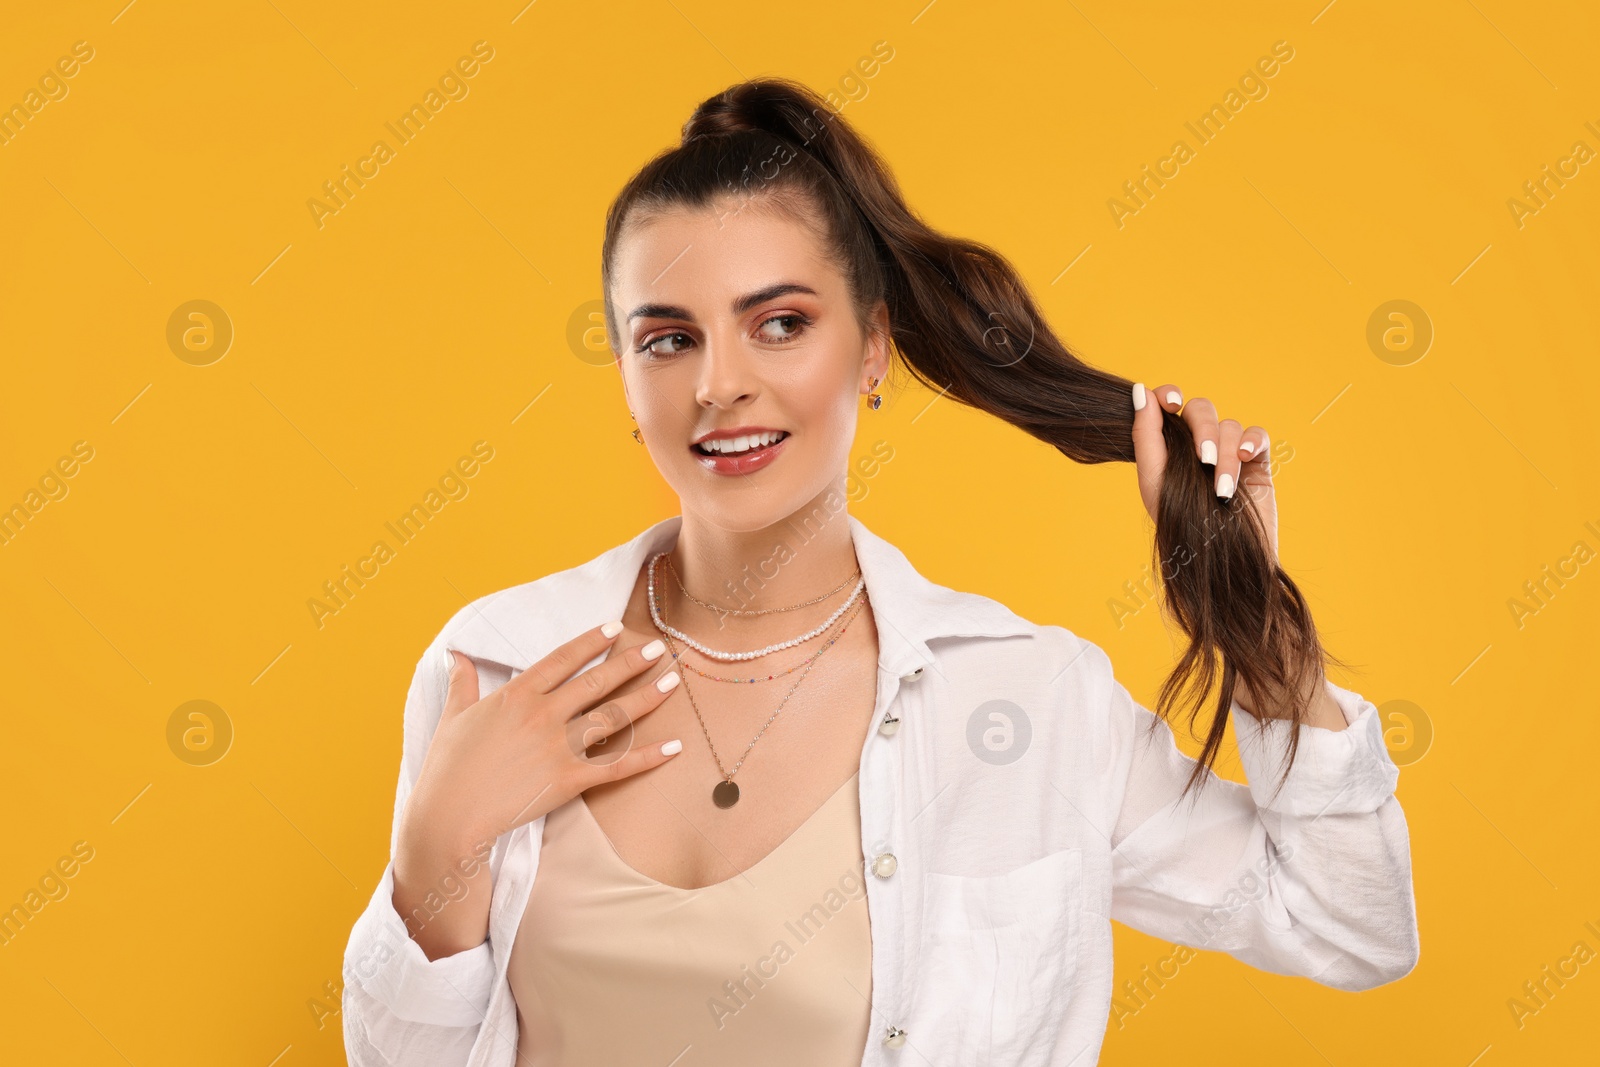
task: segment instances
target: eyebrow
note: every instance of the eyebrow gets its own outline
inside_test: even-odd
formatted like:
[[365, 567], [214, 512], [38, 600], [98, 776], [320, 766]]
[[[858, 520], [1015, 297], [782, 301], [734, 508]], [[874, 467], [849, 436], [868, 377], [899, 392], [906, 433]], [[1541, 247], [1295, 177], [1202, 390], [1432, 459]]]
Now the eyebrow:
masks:
[[[781, 296], [797, 293], [817, 296], [816, 291], [809, 286], [792, 282], [779, 282], [739, 297], [730, 305], [734, 314], [741, 315], [761, 303]], [[678, 305], [655, 303], [648, 303], [639, 306], [630, 313], [627, 321], [642, 317], [683, 319], [692, 321], [694, 317], [688, 309]]]

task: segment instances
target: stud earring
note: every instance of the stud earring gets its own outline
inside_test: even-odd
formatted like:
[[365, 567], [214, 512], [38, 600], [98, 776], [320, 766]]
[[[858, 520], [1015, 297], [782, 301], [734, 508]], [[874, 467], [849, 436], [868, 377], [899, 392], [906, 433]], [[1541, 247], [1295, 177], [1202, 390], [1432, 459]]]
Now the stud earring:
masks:
[[[868, 401], [869, 407], [874, 410], [878, 410], [881, 406], [883, 397], [875, 392], [869, 392]], [[878, 377], [873, 377], [869, 385], [869, 390], [875, 390], [880, 380]]]
[[[632, 437], [635, 439], [636, 443], [643, 444], [642, 436], [640, 430], [636, 424], [631, 433]], [[631, 418], [636, 422], [636, 417], [633, 412], [629, 412]]]

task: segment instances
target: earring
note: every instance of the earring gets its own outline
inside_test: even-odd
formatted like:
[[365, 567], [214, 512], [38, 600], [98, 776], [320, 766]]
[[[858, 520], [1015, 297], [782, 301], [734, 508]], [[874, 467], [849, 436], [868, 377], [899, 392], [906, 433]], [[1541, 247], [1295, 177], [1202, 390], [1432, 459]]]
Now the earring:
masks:
[[[880, 409], [883, 397], [875, 392], [869, 392], [868, 401], [869, 407], [874, 410]], [[869, 386], [869, 390], [875, 390], [880, 380], [879, 378], [873, 377]]]
[[[635, 439], [636, 443], [643, 444], [642, 436], [640, 430], [636, 424], [631, 433], [632, 437]], [[631, 418], [636, 422], [636, 417], [633, 412], [629, 412]]]

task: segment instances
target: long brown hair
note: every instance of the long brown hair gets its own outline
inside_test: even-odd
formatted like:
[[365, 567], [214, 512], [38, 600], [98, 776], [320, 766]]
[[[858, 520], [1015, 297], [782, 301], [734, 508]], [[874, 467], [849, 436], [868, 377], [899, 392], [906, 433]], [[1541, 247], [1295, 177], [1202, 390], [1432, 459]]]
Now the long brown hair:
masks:
[[[913, 375], [932, 390], [1003, 419], [1081, 463], [1134, 462], [1132, 380], [1089, 366], [1052, 333], [1016, 270], [996, 251], [980, 243], [935, 232], [911, 211], [879, 154], [819, 95], [799, 82], [770, 78], [740, 82], [701, 103], [683, 127], [680, 143], [654, 157], [623, 188], [608, 210], [602, 255], [602, 278], [608, 335], [617, 349], [618, 328], [610, 290], [615, 250], [625, 224], [674, 208], [702, 209], [730, 202], [773, 204], [819, 227], [846, 278], [861, 323], [880, 300], [887, 302], [893, 346]], [[1190, 731], [1210, 691], [1220, 683], [1201, 757], [1184, 788], [1185, 795], [1215, 762], [1223, 740], [1236, 681], [1242, 679], [1256, 699], [1296, 724], [1304, 721], [1326, 658], [1301, 591], [1272, 559], [1264, 527], [1247, 491], [1221, 501], [1183, 418], [1162, 410], [1168, 458], [1157, 511], [1153, 558], [1161, 583], [1163, 608], [1189, 638], [1188, 647], [1158, 694], [1157, 715], [1169, 720], [1188, 694]], [[1289, 774], [1300, 737], [1295, 725], [1279, 787]]]

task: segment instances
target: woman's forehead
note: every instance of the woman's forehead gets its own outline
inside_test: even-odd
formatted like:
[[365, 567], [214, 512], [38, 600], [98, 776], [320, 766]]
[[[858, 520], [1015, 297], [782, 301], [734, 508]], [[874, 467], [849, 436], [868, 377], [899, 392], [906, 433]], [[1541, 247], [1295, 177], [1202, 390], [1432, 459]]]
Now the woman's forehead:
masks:
[[619, 303], [627, 307], [646, 301], [701, 307], [708, 311], [722, 307], [732, 297], [756, 290], [781, 279], [802, 282], [826, 297], [842, 288], [843, 280], [812, 228], [792, 216], [747, 205], [743, 211], [735, 201], [730, 210], [725, 203], [714, 209], [684, 209], [658, 214], [630, 227], [618, 245], [614, 276]]

